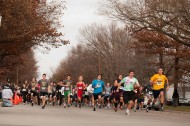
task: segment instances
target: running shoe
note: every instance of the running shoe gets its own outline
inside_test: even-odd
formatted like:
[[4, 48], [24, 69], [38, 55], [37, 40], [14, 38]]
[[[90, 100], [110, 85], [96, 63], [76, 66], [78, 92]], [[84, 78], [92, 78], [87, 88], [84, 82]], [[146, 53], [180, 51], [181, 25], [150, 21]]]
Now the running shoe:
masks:
[[149, 106], [147, 105], [146, 110], [147, 114], [149, 111]]
[[96, 107], [95, 108], [94, 106], [93, 111], [96, 111]]
[[125, 113], [126, 115], [130, 115], [128, 108]]
[[161, 111], [164, 111], [164, 107], [161, 107]]

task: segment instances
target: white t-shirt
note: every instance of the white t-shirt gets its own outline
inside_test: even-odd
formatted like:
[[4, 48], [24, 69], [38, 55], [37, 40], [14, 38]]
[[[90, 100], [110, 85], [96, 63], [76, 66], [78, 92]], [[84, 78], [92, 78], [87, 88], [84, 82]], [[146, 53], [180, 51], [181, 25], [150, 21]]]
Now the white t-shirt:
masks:
[[87, 88], [87, 92], [92, 93], [94, 92], [94, 88], [92, 88], [92, 84], [90, 84]]

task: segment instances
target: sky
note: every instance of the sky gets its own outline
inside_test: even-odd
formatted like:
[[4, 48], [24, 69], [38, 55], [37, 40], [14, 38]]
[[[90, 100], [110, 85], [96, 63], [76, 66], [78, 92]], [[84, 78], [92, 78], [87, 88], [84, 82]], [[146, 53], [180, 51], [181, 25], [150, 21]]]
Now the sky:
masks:
[[99, 4], [98, 3], [99, 0], [66, 0], [66, 5], [67, 9], [63, 12], [65, 13], [61, 19], [62, 22], [64, 26], [64, 28], [62, 32], [65, 34], [64, 38], [66, 39], [64, 40], [69, 40], [71, 44], [67, 45], [57, 48], [52, 48], [51, 51], [48, 52], [48, 54], [42, 54], [40, 50], [36, 50], [35, 53], [36, 58], [38, 62], [39, 69], [38, 70], [39, 76], [40, 78], [42, 74], [45, 73], [47, 74], [47, 77], [51, 77], [51, 76], [56, 69], [59, 65], [60, 63], [67, 55], [68, 54], [71, 47], [75, 46], [80, 43], [78, 41], [79, 31], [82, 27], [95, 23], [99, 23], [97, 24], [104, 22], [104, 24], [107, 20], [106, 17], [99, 16], [97, 13]]

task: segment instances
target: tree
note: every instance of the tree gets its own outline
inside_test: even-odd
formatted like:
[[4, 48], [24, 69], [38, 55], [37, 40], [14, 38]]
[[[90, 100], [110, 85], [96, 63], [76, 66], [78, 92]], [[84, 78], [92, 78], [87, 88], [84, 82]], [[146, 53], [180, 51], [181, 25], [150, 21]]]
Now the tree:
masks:
[[137, 32], [142, 30], [145, 29], [149, 31], [155, 31], [162, 34], [167, 36], [174, 40], [178, 43], [190, 47], [190, 30], [189, 32], [190, 26], [190, 1], [188, 0], [135, 0], [105, 0], [103, 3], [102, 10], [101, 8], [101, 13], [118, 19], [123, 21], [129, 25], [133, 25], [134, 31]]
[[75, 48], [73, 48], [68, 56], [60, 65], [57, 71], [53, 76], [53, 80], [57, 80], [56, 76], [57, 77], [61, 78], [66, 75], [71, 74], [76, 81], [78, 75], [83, 75], [85, 78], [87, 83], [91, 83], [91, 82], [96, 76], [99, 73], [103, 74], [103, 79], [107, 82], [113, 83], [119, 74], [123, 74], [124, 76], [128, 74], [129, 69], [133, 69], [137, 72], [136, 76], [143, 84], [147, 83], [150, 71], [148, 67], [146, 58], [142, 55], [131, 48], [133, 43], [132, 44], [133, 39], [126, 31], [123, 27], [119, 27], [114, 23], [107, 25], [98, 25], [94, 24], [89, 26], [87, 26], [80, 31], [81, 35], [79, 41], [83, 43], [82, 45], [79, 45]]
[[35, 0], [0, 0], [0, 14], [2, 17], [2, 23], [0, 29], [0, 69], [7, 69], [12, 68], [19, 65], [22, 61], [22, 54], [26, 53], [32, 49], [36, 48], [40, 46], [49, 50], [51, 46], [56, 48], [60, 46], [68, 43], [68, 41], [63, 40], [63, 34], [60, 32], [58, 32], [58, 28], [63, 28], [58, 17], [63, 15], [63, 11], [65, 8], [63, 1], [54, 1], [54, 0], [50, 3], [39, 3]]
[[5, 70], [1, 72], [1, 76], [0, 76], [2, 81], [6, 79], [10, 79], [10, 81], [15, 83], [20, 84], [26, 80], [30, 81], [33, 77], [37, 78], [38, 73], [37, 72], [38, 68], [36, 59], [35, 58], [34, 54], [32, 50], [31, 50], [26, 53], [21, 55], [20, 58], [20, 63], [13, 67], [11, 67], [8, 69], [3, 69]]

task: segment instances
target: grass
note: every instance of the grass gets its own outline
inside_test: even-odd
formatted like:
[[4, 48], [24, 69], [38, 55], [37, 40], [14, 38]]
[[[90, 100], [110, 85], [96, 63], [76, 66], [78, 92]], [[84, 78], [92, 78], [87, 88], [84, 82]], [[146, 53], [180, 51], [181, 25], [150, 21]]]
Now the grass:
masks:
[[190, 112], [190, 106], [181, 106], [177, 107], [169, 106], [165, 106], [165, 110], [172, 111], [186, 112]]

